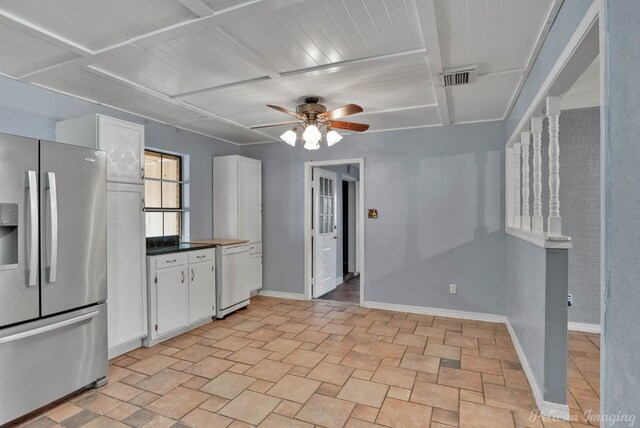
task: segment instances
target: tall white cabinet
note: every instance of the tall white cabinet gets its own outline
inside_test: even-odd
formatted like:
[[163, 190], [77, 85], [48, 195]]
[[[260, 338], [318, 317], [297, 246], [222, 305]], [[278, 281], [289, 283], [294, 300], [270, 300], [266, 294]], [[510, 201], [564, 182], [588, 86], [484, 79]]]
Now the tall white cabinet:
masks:
[[109, 359], [141, 346], [142, 339], [148, 335], [146, 269], [145, 262], [146, 252], [144, 206], [144, 126], [101, 115], [91, 115], [56, 123], [56, 138], [59, 142], [98, 148], [107, 152], [107, 240], [108, 308], [108, 337]]
[[262, 169], [260, 160], [237, 155], [218, 157], [213, 158], [213, 202], [214, 222], [213, 226], [215, 238], [249, 240], [250, 249], [249, 256], [249, 291], [262, 289]]

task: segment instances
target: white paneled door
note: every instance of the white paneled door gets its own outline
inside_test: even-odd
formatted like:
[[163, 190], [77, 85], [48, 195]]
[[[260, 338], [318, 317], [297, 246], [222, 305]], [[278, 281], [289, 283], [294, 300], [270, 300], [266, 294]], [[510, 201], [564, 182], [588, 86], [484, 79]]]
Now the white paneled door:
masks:
[[332, 290], [336, 287], [337, 238], [336, 215], [336, 184], [337, 176], [334, 172], [314, 167], [313, 178], [313, 255], [314, 268], [313, 273], [313, 298], [321, 296]]

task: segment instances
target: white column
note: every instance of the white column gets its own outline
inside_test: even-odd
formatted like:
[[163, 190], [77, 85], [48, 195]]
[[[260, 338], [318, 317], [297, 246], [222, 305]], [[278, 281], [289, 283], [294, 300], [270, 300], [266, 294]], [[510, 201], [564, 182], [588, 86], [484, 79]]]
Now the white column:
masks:
[[560, 152], [559, 141], [559, 127], [560, 101], [560, 97], [547, 97], [546, 102], [546, 112], [549, 123], [549, 147], [548, 151], [549, 155], [549, 215], [547, 221], [547, 232], [549, 236], [562, 236], [562, 226], [560, 214], [559, 185], [560, 187], [559, 162], [559, 156]]
[[529, 175], [530, 173], [529, 160], [530, 132], [521, 132], [522, 174], [522, 191], [521, 189], [522, 199], [521, 228], [525, 231], [531, 231], [531, 222], [529, 198], [530, 194], [530, 179]]
[[520, 166], [521, 160], [521, 150], [520, 143], [514, 143], [513, 148], [513, 159], [514, 163], [513, 168], [513, 192], [514, 190], [513, 198], [514, 208], [513, 227], [517, 229], [521, 229], [521, 193], [520, 184], [521, 170]]
[[533, 138], [533, 206], [532, 227], [532, 231], [537, 234], [543, 234], [544, 230], [542, 211], [542, 204], [541, 200], [542, 190], [542, 172], [541, 168], [542, 164], [541, 151], [541, 139], [543, 119], [542, 117], [535, 117], [531, 119], [531, 131]]

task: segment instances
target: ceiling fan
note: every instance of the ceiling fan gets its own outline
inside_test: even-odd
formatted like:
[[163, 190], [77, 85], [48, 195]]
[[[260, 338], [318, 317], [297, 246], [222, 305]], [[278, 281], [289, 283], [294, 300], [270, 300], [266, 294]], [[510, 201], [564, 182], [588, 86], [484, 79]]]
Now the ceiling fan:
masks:
[[310, 150], [315, 150], [320, 148], [320, 141], [322, 137], [320, 130], [321, 126], [325, 128], [326, 134], [327, 145], [331, 146], [339, 142], [343, 137], [333, 129], [336, 128], [359, 132], [366, 131], [370, 125], [358, 123], [341, 121], [335, 120], [346, 116], [362, 112], [364, 111], [359, 105], [353, 104], [348, 104], [328, 111], [324, 105], [319, 104], [320, 97], [302, 97], [303, 104], [296, 107], [296, 112], [291, 111], [281, 107], [273, 105], [266, 106], [296, 118], [298, 122], [291, 122], [251, 127], [257, 129], [277, 126], [290, 125], [296, 125], [280, 136], [283, 141], [293, 147], [296, 144], [298, 128], [303, 129], [302, 138], [305, 143], [304, 148]]

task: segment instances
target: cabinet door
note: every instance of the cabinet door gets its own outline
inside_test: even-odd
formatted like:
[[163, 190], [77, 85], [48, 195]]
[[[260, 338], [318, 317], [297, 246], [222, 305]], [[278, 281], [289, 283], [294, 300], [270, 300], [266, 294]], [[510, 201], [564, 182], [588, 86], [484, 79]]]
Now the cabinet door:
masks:
[[137, 185], [109, 184], [107, 194], [107, 248], [108, 310], [108, 341], [109, 349], [147, 335], [147, 306], [145, 256], [145, 236], [143, 207], [144, 187]]
[[238, 159], [238, 239], [246, 239], [252, 242], [262, 242], [262, 214], [261, 169], [261, 162], [257, 160], [240, 157]]
[[249, 269], [250, 274], [249, 289], [251, 291], [258, 290], [262, 288], [262, 255], [260, 252], [255, 254], [251, 254], [249, 258]]
[[189, 307], [190, 311], [189, 322], [192, 323], [199, 320], [212, 317], [214, 313], [215, 280], [214, 263], [213, 261], [189, 264]]
[[111, 181], [136, 184], [143, 184], [144, 172], [144, 126], [124, 121], [103, 116], [98, 116], [98, 147], [107, 152], [107, 179]]
[[157, 335], [161, 335], [178, 328], [188, 325], [189, 321], [189, 300], [187, 266], [178, 266], [173, 268], [162, 269], [157, 271], [156, 298], [157, 303], [156, 308]]

